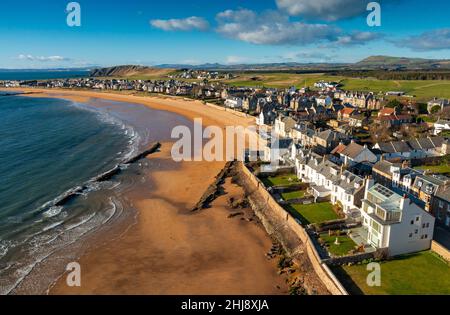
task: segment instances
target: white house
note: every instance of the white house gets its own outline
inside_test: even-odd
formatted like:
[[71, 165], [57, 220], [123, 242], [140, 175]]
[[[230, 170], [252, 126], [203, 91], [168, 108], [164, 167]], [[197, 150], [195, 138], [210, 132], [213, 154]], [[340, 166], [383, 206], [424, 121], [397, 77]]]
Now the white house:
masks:
[[387, 248], [390, 256], [394, 256], [404, 254], [416, 252], [430, 249], [433, 237], [435, 220], [434, 217], [408, 199], [379, 184], [373, 185], [373, 180], [369, 180], [366, 184], [365, 198], [362, 201], [361, 215], [363, 227], [367, 234], [363, 236], [369, 244], [377, 248]]
[[329, 197], [333, 205], [340, 204], [345, 214], [349, 214], [355, 212], [359, 213], [359, 208], [361, 205], [361, 200], [364, 196], [364, 179], [348, 171], [344, 171], [342, 167], [314, 153], [309, 152], [305, 150], [300, 150], [295, 162], [298, 178], [307, 183], [311, 183], [311, 190], [316, 200]]
[[440, 119], [435, 123], [434, 124], [434, 135], [438, 136], [441, 132], [445, 131], [449, 131], [450, 129], [450, 120], [444, 120]]
[[225, 106], [231, 108], [235, 109], [244, 107], [243, 106], [243, 99], [239, 97], [229, 96], [225, 101]]

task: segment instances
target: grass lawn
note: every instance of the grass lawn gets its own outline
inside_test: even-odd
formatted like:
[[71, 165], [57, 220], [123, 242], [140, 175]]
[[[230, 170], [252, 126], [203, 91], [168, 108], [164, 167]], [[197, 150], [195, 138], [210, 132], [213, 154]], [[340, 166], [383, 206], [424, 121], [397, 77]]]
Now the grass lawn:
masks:
[[338, 239], [340, 244], [338, 245], [335, 244], [336, 238], [338, 236], [329, 236], [328, 233], [324, 233], [320, 235], [320, 237], [325, 243], [327, 245], [328, 251], [332, 254], [336, 256], [346, 256], [351, 250], [355, 249], [356, 245], [352, 239], [346, 235], [339, 236]]
[[428, 170], [433, 173], [436, 174], [450, 174], [450, 166], [449, 162], [444, 164], [432, 166], [421, 166], [415, 167], [415, 169], [424, 170]]
[[366, 282], [367, 277], [370, 272], [366, 270], [366, 265], [360, 265], [346, 266], [332, 269], [352, 293], [386, 295], [431, 294], [450, 295], [450, 265], [444, 260], [430, 251], [402, 256], [394, 260], [381, 263], [381, 287], [369, 287]]
[[306, 86], [312, 87], [315, 82], [322, 80], [340, 82], [345, 90], [362, 91], [372, 91], [376, 93], [380, 92], [384, 93], [388, 91], [403, 91], [410, 95], [415, 95], [419, 101], [428, 101], [434, 97], [443, 98], [450, 98], [450, 80], [382, 80], [367, 78], [355, 78], [340, 76], [334, 76], [326, 74], [306, 74], [284, 73], [262, 73], [240, 73], [238, 78], [222, 81], [225, 83], [235, 86], [267, 87], [284, 88], [291, 86], [295, 86], [299, 88]]
[[304, 224], [310, 224], [319, 223], [327, 221], [339, 219], [338, 215], [334, 212], [330, 203], [325, 202], [323, 203], [316, 203], [307, 205], [303, 205], [293, 204], [289, 205], [287, 210]]
[[301, 190], [302, 191], [295, 191], [286, 193], [282, 193], [282, 198], [286, 201], [292, 200], [295, 199], [300, 199], [304, 197], [305, 195], [305, 191]]
[[262, 181], [267, 187], [278, 186], [287, 186], [300, 184], [300, 181], [295, 174], [289, 174], [287, 175], [279, 175], [281, 176], [263, 178]]

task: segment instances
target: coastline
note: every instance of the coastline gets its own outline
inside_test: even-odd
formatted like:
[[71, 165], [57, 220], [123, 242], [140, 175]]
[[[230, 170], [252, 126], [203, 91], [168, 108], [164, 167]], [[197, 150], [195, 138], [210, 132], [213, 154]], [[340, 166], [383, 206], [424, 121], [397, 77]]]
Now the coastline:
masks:
[[[79, 260], [82, 270], [82, 286], [78, 288], [68, 288], [63, 277], [58, 280], [50, 290], [50, 294], [254, 294], [286, 294], [287, 290], [284, 279], [277, 274], [276, 262], [267, 260], [265, 254], [273, 244], [264, 229], [253, 222], [237, 219], [229, 219], [230, 210], [226, 199], [240, 193], [240, 189], [230, 183], [225, 184], [226, 195], [219, 197], [210, 208], [195, 214], [188, 213], [224, 166], [225, 162], [187, 162], [175, 163], [170, 157], [171, 143], [165, 142], [160, 153], [148, 157], [147, 162], [156, 167], [145, 172], [151, 187], [145, 184], [137, 191], [130, 192], [129, 197], [137, 210], [137, 219], [135, 223], [105, 233], [94, 249], [87, 250]], [[229, 112], [222, 112], [196, 101], [188, 101], [171, 98], [154, 98], [96, 92], [28, 89], [16, 89], [27, 92], [36, 92], [24, 96], [62, 98], [84, 103], [94, 99], [104, 99], [120, 102], [140, 104], [156, 109], [175, 113], [189, 119], [202, 118], [204, 126], [213, 125], [224, 127], [230, 125], [248, 126], [254, 119], [237, 116]]]

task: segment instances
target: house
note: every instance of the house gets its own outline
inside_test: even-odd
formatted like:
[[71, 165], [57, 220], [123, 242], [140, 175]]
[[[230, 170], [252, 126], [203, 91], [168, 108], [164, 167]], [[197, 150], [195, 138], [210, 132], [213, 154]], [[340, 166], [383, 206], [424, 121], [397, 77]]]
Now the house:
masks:
[[310, 189], [316, 201], [321, 200], [329, 200], [335, 205], [341, 206], [345, 214], [349, 214], [353, 212], [357, 212], [361, 205], [361, 201], [364, 196], [364, 179], [348, 171], [344, 171], [343, 168], [329, 160], [311, 151], [305, 150], [299, 150], [295, 160], [295, 164], [298, 178], [307, 183], [311, 184]]
[[438, 121], [434, 123], [434, 135], [436, 135], [436, 136], [440, 134], [444, 131], [450, 131], [450, 120], [446, 120], [440, 119]]
[[240, 97], [232, 96], [230, 96], [226, 98], [225, 102], [225, 106], [231, 108], [235, 109], [239, 109], [243, 107], [243, 99]]
[[302, 147], [306, 148], [310, 148], [314, 146], [314, 140], [315, 130], [308, 127], [308, 125], [304, 123], [299, 123], [293, 128], [292, 133], [292, 138], [298, 143], [302, 145]]
[[321, 154], [328, 154], [341, 142], [345, 143], [349, 141], [349, 137], [346, 135], [329, 129], [327, 130], [316, 133], [313, 138], [314, 144], [314, 149], [316, 153]]
[[366, 190], [364, 199], [362, 201], [361, 214], [364, 233], [361, 234], [366, 242], [378, 249], [387, 249], [390, 256], [394, 256], [422, 251], [430, 249], [433, 236], [435, 219], [431, 215], [409, 200], [406, 196], [402, 196], [387, 188], [379, 184], [374, 184], [373, 180], [366, 181]]
[[410, 191], [415, 197], [424, 203], [424, 209], [429, 212], [433, 214], [433, 199], [436, 194], [443, 189], [445, 189], [450, 186], [450, 178], [442, 175], [431, 175], [419, 174], [415, 179]]
[[434, 108], [438, 108], [440, 112], [441, 111], [448, 106], [450, 106], [450, 101], [447, 99], [439, 99], [435, 98], [427, 103], [427, 107], [428, 113], [430, 113], [431, 114]]
[[351, 166], [356, 164], [365, 162], [376, 163], [378, 159], [377, 160], [377, 156], [368, 149], [367, 145], [362, 146], [351, 140], [351, 143], [347, 145], [341, 143], [330, 153], [334, 155], [338, 155], [340, 160], [343, 164], [347, 166]]
[[447, 141], [442, 137], [428, 137], [426, 138], [417, 138], [406, 141], [404, 140], [400, 141], [377, 143], [373, 148], [381, 151], [383, 159], [399, 159], [404, 160], [417, 159], [421, 159], [429, 157], [435, 157], [447, 155], [449, 149]]
[[353, 127], [360, 128], [367, 126], [369, 124], [369, 120], [366, 116], [362, 115], [353, 115], [349, 118], [348, 123], [349, 121], [349, 126]]
[[269, 162], [276, 163], [282, 160], [284, 155], [285, 156], [289, 156], [293, 140], [289, 138], [285, 138], [281, 139], [277, 139], [272, 139], [272, 141], [268, 141], [265, 146], [264, 149], [264, 161]]
[[409, 140], [408, 141], [409, 146], [412, 148], [411, 157], [415, 159], [420, 159], [432, 156], [437, 156], [446, 155], [442, 151], [442, 147], [444, 143], [445, 139], [442, 137], [436, 136], [438, 137], [417, 138]]
[[450, 230], [450, 186], [445, 187], [439, 187], [437, 191], [432, 200], [432, 214], [436, 219], [437, 223], [442, 226], [448, 230]]
[[296, 125], [297, 124], [296, 120], [289, 116], [280, 115], [275, 121], [274, 126], [275, 133], [279, 135], [281, 137], [286, 137], [290, 136], [292, 130]]
[[340, 121], [349, 121], [350, 117], [353, 115], [358, 113], [355, 108], [347, 107], [339, 111], [337, 115], [337, 119]]
[[386, 142], [378, 143], [373, 146], [373, 149], [380, 150], [382, 155], [382, 158], [387, 159], [398, 159], [407, 160], [411, 159], [411, 150], [412, 150], [409, 146], [405, 141], [396, 141], [392, 142]]
[[403, 124], [408, 124], [413, 122], [413, 118], [411, 115], [407, 114], [393, 114], [391, 115], [381, 115], [376, 118], [375, 121], [389, 128], [391, 127], [405, 125]]
[[259, 115], [256, 119], [256, 125], [261, 126], [265, 125], [270, 126], [274, 123], [277, 116], [276, 109], [275, 111], [275, 106], [271, 103], [267, 103], [262, 109]]
[[372, 169], [372, 176], [375, 181], [380, 184], [401, 194], [406, 193], [410, 194], [412, 187], [417, 176], [424, 174], [422, 171], [415, 170], [411, 168], [405, 163], [393, 163], [386, 160], [381, 160], [374, 165]]

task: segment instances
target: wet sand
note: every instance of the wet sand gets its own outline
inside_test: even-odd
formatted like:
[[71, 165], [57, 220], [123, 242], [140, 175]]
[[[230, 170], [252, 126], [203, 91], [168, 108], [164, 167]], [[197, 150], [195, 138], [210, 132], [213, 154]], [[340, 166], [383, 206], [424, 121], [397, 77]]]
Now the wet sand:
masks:
[[[100, 245], [84, 254], [79, 261], [81, 268], [81, 288], [71, 288], [66, 285], [65, 275], [51, 289], [49, 294], [287, 294], [285, 278], [277, 274], [276, 260], [268, 260], [265, 255], [273, 244], [261, 225], [237, 217], [227, 218], [232, 211], [226, 201], [231, 197], [239, 198], [244, 192], [228, 180], [224, 186], [226, 194], [215, 200], [210, 208], [193, 213], [189, 210], [196, 204], [225, 164], [224, 162], [187, 162], [175, 163], [170, 156], [171, 143], [164, 143], [161, 152], [148, 157], [152, 163], [159, 166], [146, 174], [152, 186], [132, 193], [133, 202], [138, 211], [137, 223], [119, 236], [110, 237], [113, 241]], [[191, 119], [202, 117], [205, 125], [214, 124], [223, 127], [230, 125], [246, 126], [253, 123], [253, 118], [239, 117], [232, 113], [218, 110], [196, 101], [186, 101], [170, 98], [148, 98], [114, 94], [89, 92], [44, 90], [31, 96], [64, 98], [86, 103], [90, 98], [104, 98], [110, 100], [143, 104], [152, 108], [170, 111]]]

